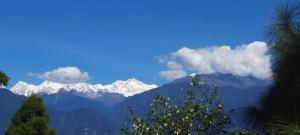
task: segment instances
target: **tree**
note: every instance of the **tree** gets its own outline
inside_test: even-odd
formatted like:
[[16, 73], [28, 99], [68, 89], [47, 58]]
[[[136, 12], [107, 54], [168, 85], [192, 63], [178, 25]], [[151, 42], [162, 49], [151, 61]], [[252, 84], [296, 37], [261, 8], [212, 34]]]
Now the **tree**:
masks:
[[[186, 96], [181, 99], [176, 100], [176, 98], [166, 98], [161, 96], [157, 94], [155, 98], [150, 106], [150, 110], [144, 118], [136, 117], [131, 107], [129, 109], [130, 114], [128, 119], [131, 126], [127, 128], [121, 129], [121, 134], [126, 135], [145, 135], [178, 134], [182, 135], [195, 134], [201, 134], [212, 135], [225, 134], [229, 133], [228, 129], [232, 126], [231, 121], [228, 115], [224, 112], [223, 108], [223, 104], [218, 98], [219, 92], [217, 86], [213, 86], [205, 84], [204, 82], [198, 81], [197, 77], [194, 77], [191, 84], [191, 88], [187, 92]], [[236, 132], [232, 135], [246, 135], [246, 132]]]
[[54, 135], [56, 134], [54, 130], [49, 128], [48, 125], [49, 121], [49, 117], [44, 106], [41, 97], [40, 99], [37, 95], [33, 95], [24, 100], [22, 105], [15, 113], [13, 117], [6, 133], [6, 135]]
[[[277, 9], [276, 12], [274, 22], [270, 25], [269, 30], [267, 34], [270, 39], [271, 43], [270, 47], [274, 55], [275, 55], [273, 71], [273, 80], [274, 84], [270, 87], [269, 92], [262, 97], [260, 101], [259, 107], [250, 107], [247, 111], [247, 119], [256, 127], [263, 127], [260, 129], [269, 134], [280, 134], [285, 128], [291, 125], [285, 122], [292, 122], [294, 129], [299, 129], [300, 126], [300, 109], [299, 105], [300, 101], [300, 55], [300, 10], [299, 3], [291, 3], [293, 4], [288, 4]], [[300, 130], [297, 130], [296, 134], [300, 134]]]
[[0, 71], [0, 87], [3, 86], [7, 86], [9, 83], [10, 78], [2, 71]]

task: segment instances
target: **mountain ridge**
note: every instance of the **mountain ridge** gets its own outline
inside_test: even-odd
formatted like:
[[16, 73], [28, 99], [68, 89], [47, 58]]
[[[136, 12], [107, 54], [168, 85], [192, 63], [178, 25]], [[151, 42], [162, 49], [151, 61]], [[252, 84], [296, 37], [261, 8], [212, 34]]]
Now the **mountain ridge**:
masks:
[[61, 90], [69, 91], [74, 90], [81, 93], [90, 98], [94, 98], [98, 96], [99, 92], [108, 93], [112, 93], [121, 94], [126, 97], [132, 96], [152, 89], [158, 87], [157, 85], [153, 84], [146, 84], [134, 78], [132, 78], [125, 81], [118, 80], [110, 84], [105, 85], [99, 84], [79, 83], [60, 83], [48, 81], [45, 81], [39, 85], [35, 85], [26, 83], [27, 82], [20, 81], [14, 86], [11, 89], [12, 92], [19, 95], [30, 96], [28, 95], [35, 94], [43, 93], [50, 94], [57, 93]]
[[[83, 129], [87, 128], [91, 131], [95, 132], [98, 134], [104, 133], [113, 134], [117, 134], [120, 129], [125, 127], [126, 119], [128, 116], [127, 106], [132, 106], [137, 115], [142, 116], [148, 111], [149, 106], [156, 94], [166, 97], [174, 97], [181, 98], [187, 93], [184, 90], [189, 88], [192, 77], [188, 76], [183, 78], [175, 80], [171, 82], [150, 90], [127, 97], [119, 94], [114, 94], [106, 96], [105, 100], [101, 99], [106, 95], [99, 96], [100, 99], [90, 99], [82, 96], [80, 92], [72, 90], [68, 91], [60, 89], [59, 92], [52, 94], [38, 94], [42, 97], [51, 117], [50, 121], [50, 125], [58, 131], [58, 134], [69, 134], [79, 135], [83, 133]], [[244, 129], [239, 121], [242, 115], [241, 108], [250, 105], [255, 105], [259, 96], [267, 92], [267, 87], [269, 87], [271, 81], [267, 80], [261, 80], [250, 76], [242, 77], [229, 74], [212, 74], [210, 75], [199, 75], [200, 81], [204, 81], [213, 84], [218, 84], [220, 89], [220, 100], [224, 101], [225, 110], [229, 110], [233, 109], [237, 111], [232, 116], [233, 124], [238, 125], [237, 128]], [[21, 96], [14, 93], [10, 90], [4, 90], [0, 96], [1, 100], [0, 105], [2, 104], [3, 108], [3, 113], [10, 115], [0, 116], [6, 119], [0, 123], [0, 134], [4, 132], [6, 126], [10, 118], [6, 118], [11, 116], [13, 112], [20, 104], [20, 102], [15, 103], [12, 98], [5, 98], [8, 93], [13, 96], [24, 100], [25, 96]], [[114, 100], [114, 103], [106, 103], [102, 101], [110, 101]], [[10, 102], [15, 105], [7, 106], [7, 102]], [[12, 110], [7, 113], [6, 110]], [[82, 130], [78, 130], [77, 126]], [[75, 134], [75, 131], [79, 133]]]
[[[267, 90], [271, 83], [271, 80], [264, 80], [249, 76], [242, 77], [229, 74], [211, 74], [209, 75], [199, 75], [199, 81], [203, 81], [212, 85], [217, 84], [219, 88], [220, 92], [219, 99], [224, 102], [224, 109], [228, 111], [235, 110], [232, 118], [233, 124], [238, 125], [237, 129], [238, 128], [244, 128], [242, 122], [240, 121], [242, 117], [242, 109], [250, 105], [255, 105], [258, 101], [258, 97], [262, 96]], [[185, 96], [187, 92], [185, 91], [191, 87], [190, 83], [192, 78], [191, 75], [183, 78], [175, 80], [173, 82], [165, 84], [161, 86], [150, 91], [147, 91], [125, 99], [119, 103], [114, 106], [112, 116], [116, 123], [120, 123], [119, 127], [124, 127], [124, 123], [128, 115], [127, 107], [131, 106], [138, 116], [146, 115], [144, 114], [147, 113], [148, 109], [156, 94], [158, 94], [164, 97], [175, 97], [180, 99]]]

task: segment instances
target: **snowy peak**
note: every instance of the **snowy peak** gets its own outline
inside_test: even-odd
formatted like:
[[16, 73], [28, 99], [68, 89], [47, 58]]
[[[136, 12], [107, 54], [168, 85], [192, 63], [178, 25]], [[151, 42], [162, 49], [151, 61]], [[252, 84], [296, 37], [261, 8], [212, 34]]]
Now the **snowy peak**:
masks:
[[36, 85], [30, 84], [20, 81], [13, 87], [12, 86], [11, 91], [17, 94], [22, 95], [28, 96], [32, 94], [37, 94], [42, 93], [51, 94], [56, 93], [63, 89], [63, 90], [68, 91], [74, 90], [78, 92], [82, 93], [89, 97], [95, 97], [100, 93], [106, 92], [111, 93], [116, 93], [124, 95], [126, 97], [141, 93], [152, 89], [158, 87], [158, 86], [153, 84], [149, 85], [142, 82], [134, 78], [124, 81], [118, 80], [111, 84], [104, 85], [100, 84], [96, 84], [94, 85], [87, 83], [73, 83], [67, 84], [48, 81], [45, 81], [39, 85]]
[[20, 81], [12, 88], [14, 89], [11, 89], [12, 92], [20, 95], [24, 95], [26, 96], [30, 95], [34, 93], [38, 93], [37, 92], [34, 85], [30, 84], [28, 84], [25, 82]]
[[126, 80], [128, 81], [117, 81], [109, 85], [104, 86], [106, 90], [107, 89], [111, 91], [109, 92], [115, 93], [122, 94], [127, 97], [129, 96], [133, 96], [133, 95], [141, 93], [154, 88], [158, 87], [158, 86], [153, 84], [149, 85], [145, 84], [142, 82], [134, 78], [130, 79]]

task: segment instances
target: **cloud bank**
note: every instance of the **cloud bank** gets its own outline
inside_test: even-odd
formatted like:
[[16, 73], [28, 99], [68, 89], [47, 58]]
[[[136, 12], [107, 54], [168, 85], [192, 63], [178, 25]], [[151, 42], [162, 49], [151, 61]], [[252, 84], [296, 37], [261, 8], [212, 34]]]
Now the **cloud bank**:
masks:
[[[162, 71], [160, 72], [160, 76], [167, 80], [173, 80], [179, 78], [185, 77], [188, 74], [183, 70], [183, 66], [180, 64], [179, 64], [175, 61], [169, 60], [171, 61], [168, 61], [166, 62], [168, 70]], [[162, 62], [165, 60], [161, 61]]]
[[89, 79], [90, 78], [88, 73], [80, 71], [80, 69], [76, 67], [60, 67], [62, 68], [53, 69], [55, 70], [44, 72], [46, 73], [39, 74], [33, 73], [29, 73], [29, 75], [36, 76], [41, 79], [53, 82], [64, 83], [79, 83], [88, 81]]
[[231, 48], [231, 47], [226, 45], [224, 46], [206, 48], [192, 49], [184, 47], [166, 56], [160, 58], [159, 61], [167, 65], [167, 69], [160, 72], [160, 76], [165, 79], [170, 80], [178, 79], [187, 75], [187, 72], [194, 72], [200, 74], [225, 73], [229, 73], [240, 76], [246, 76], [250, 75], [257, 78], [262, 79], [266, 79], [270, 78], [271, 74], [271, 64], [270, 59], [271, 57], [268, 53], [268, 48], [266, 43], [257, 41], [252, 43]]

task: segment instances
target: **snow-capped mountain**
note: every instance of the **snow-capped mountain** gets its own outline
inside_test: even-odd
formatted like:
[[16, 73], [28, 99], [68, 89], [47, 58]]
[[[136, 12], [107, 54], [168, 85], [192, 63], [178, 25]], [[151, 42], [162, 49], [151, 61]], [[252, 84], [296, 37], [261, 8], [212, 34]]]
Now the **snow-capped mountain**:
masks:
[[78, 92], [82, 93], [89, 97], [97, 97], [99, 93], [105, 93], [103, 92], [111, 93], [115, 93], [124, 95], [126, 97], [141, 93], [155, 88], [159, 86], [152, 84], [148, 85], [134, 78], [131, 79], [126, 80], [128, 81], [122, 81], [118, 80], [111, 84], [104, 85], [100, 84], [95, 84], [95, 85], [87, 83], [77, 83], [67, 84], [48, 81], [45, 81], [39, 85], [36, 85], [30, 84], [20, 81], [13, 87], [12, 86], [11, 91], [15, 93], [15, 94], [28, 96], [32, 94], [38, 94], [42, 93], [51, 94], [59, 92], [61, 90], [69, 91], [74, 90]]

